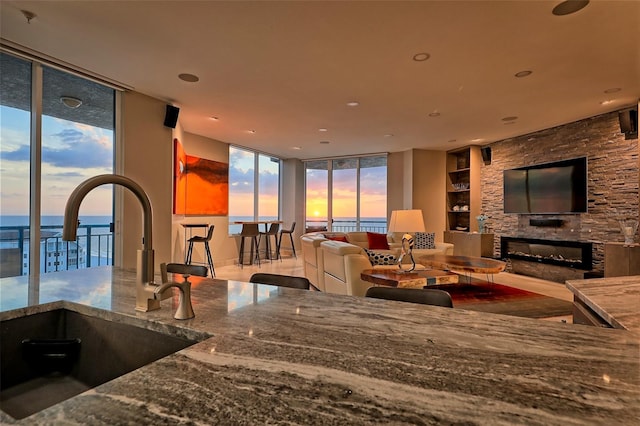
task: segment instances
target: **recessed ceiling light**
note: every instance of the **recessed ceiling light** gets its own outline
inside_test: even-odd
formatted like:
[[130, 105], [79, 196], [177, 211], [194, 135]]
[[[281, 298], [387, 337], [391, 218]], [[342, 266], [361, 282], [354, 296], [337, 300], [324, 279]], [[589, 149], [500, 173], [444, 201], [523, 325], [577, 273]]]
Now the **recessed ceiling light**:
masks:
[[330, 142], [325, 140], [326, 141], [321, 141], [318, 143], [323, 144], [330, 144]]
[[602, 106], [608, 105], [614, 102], [614, 100], [605, 100], [600, 102], [600, 105], [604, 105]]
[[421, 52], [423, 53], [418, 53], [413, 56], [413, 60], [419, 62], [428, 60], [430, 58], [430, 54], [429, 53]]
[[352, 107], [358, 106], [361, 104], [357, 101], [350, 101], [349, 103], [348, 101], [346, 105]]
[[522, 70], [524, 71], [517, 72], [515, 75], [515, 77], [519, 78], [526, 77], [532, 74], [532, 71], [528, 70]]
[[327, 132], [327, 128], [319, 128], [318, 131], [321, 132]]
[[384, 135], [385, 138], [389, 138], [394, 136], [394, 134], [390, 133]]
[[615, 93], [616, 93], [622, 90], [623, 89], [619, 88], [615, 87], [617, 88], [610, 88], [605, 90], [604, 93], [608, 94]]
[[589, 0], [567, 0], [560, 3], [554, 7], [552, 11], [553, 15], [560, 16], [568, 15], [577, 12], [585, 7], [589, 4]]
[[507, 122], [511, 122], [516, 120], [519, 118], [516, 116], [506, 116], [508, 117], [504, 117], [500, 120]]
[[438, 111], [434, 111], [430, 113], [427, 115], [430, 117], [439, 117], [441, 115]]
[[458, 141], [455, 139], [451, 139], [447, 141], [449, 142], [447, 143], [453, 143]]
[[247, 131], [249, 132], [247, 133], [253, 134], [257, 133], [255, 132], [257, 131], [252, 129]]
[[199, 81], [199, 77], [198, 77], [195, 75], [187, 73], [183, 73], [178, 75], [179, 79], [180, 79], [186, 82], [194, 83]]
[[69, 96], [62, 96], [61, 95], [60, 100], [63, 104], [69, 108], [75, 109], [82, 105], [83, 101], [81, 99]]
[[299, 146], [295, 146], [291, 148], [294, 150], [299, 150], [303, 149]]
[[483, 139], [481, 138], [475, 138], [477, 139], [473, 139], [470, 141], [475, 143], [483, 141]]
[[220, 118], [216, 116], [212, 116], [208, 118], [213, 121], [218, 121], [219, 119]]

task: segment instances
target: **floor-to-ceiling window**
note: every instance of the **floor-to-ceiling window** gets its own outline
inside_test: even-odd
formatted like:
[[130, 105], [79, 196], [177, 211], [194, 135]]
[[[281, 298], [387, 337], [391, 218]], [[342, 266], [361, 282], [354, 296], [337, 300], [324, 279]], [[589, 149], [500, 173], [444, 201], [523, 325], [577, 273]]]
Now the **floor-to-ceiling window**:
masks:
[[238, 234], [242, 226], [233, 222], [260, 220], [260, 221], [275, 220], [279, 219], [280, 203], [280, 159], [242, 148], [231, 146], [229, 152], [229, 234]]
[[81, 207], [77, 242], [64, 242], [61, 237], [62, 219], [67, 198], [79, 183], [94, 175], [113, 172], [114, 156], [115, 90], [89, 80], [32, 60], [1, 52], [0, 138], [1, 186], [0, 232], [1, 276], [34, 274], [112, 264], [113, 240], [111, 228], [113, 205], [112, 186], [104, 186], [90, 192]]
[[305, 161], [306, 230], [355, 231], [386, 232], [387, 192], [387, 178], [386, 155], [340, 158], [325, 160]]

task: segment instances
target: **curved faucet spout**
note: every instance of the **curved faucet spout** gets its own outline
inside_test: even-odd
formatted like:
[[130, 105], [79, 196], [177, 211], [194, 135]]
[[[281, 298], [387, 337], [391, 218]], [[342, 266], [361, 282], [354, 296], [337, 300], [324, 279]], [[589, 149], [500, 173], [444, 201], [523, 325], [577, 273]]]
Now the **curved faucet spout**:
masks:
[[72, 192], [66, 204], [63, 228], [63, 240], [68, 241], [76, 241], [78, 218], [80, 205], [87, 193], [98, 186], [105, 184], [116, 184], [124, 187], [132, 191], [141, 203], [143, 211], [143, 244], [144, 250], [152, 250], [152, 213], [151, 204], [147, 195], [139, 184], [124, 176], [113, 174], [105, 174], [95, 176], [84, 181]]
[[75, 241], [77, 236], [78, 217], [80, 205], [87, 193], [96, 187], [105, 184], [114, 184], [122, 186], [133, 192], [140, 202], [143, 210], [143, 226], [144, 230], [143, 245], [143, 250], [138, 250], [137, 256], [136, 293], [136, 310], [146, 312], [160, 308], [160, 302], [155, 297], [153, 292], [157, 286], [153, 283], [154, 273], [154, 255], [152, 243], [152, 213], [151, 204], [147, 195], [139, 184], [128, 178], [120, 175], [109, 174], [95, 176], [84, 181], [72, 192], [66, 204], [62, 239], [68, 241]]

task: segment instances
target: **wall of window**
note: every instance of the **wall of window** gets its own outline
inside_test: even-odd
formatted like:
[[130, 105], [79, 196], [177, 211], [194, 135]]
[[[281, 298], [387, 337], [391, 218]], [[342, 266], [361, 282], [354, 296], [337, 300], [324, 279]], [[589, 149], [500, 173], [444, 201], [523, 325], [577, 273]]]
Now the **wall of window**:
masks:
[[114, 156], [115, 90], [105, 86], [30, 59], [2, 52], [0, 56], [0, 116], [0, 161], [1, 202], [0, 217], [0, 276], [32, 275], [70, 269], [113, 264], [113, 239], [111, 229], [113, 205], [112, 186], [104, 186], [89, 193], [80, 210], [79, 241], [69, 243], [61, 241], [61, 233], [64, 208], [69, 195], [79, 183], [94, 175], [113, 172]]
[[355, 157], [305, 161], [305, 196], [306, 216], [305, 231], [326, 230], [340, 232], [358, 231], [387, 232], [387, 155]]
[[280, 186], [281, 160], [277, 158], [242, 148], [230, 146], [229, 151], [229, 234], [239, 234], [241, 226], [233, 223], [239, 221], [264, 220], [278, 220], [280, 216]]

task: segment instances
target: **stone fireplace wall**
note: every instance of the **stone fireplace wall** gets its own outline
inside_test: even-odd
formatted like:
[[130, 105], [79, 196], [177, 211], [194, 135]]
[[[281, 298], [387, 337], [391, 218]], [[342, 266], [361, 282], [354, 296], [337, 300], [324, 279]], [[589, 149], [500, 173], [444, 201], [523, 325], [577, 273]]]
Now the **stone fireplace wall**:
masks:
[[[514, 138], [491, 143], [492, 156], [491, 164], [483, 166], [481, 172], [482, 196], [482, 213], [488, 216], [487, 224], [490, 232], [495, 233], [494, 255], [500, 255], [500, 236], [593, 242], [593, 270], [604, 272], [604, 243], [609, 242], [620, 242], [624, 240], [621, 234], [618, 217], [638, 219], [639, 209], [638, 193], [640, 177], [639, 172], [639, 148], [638, 139], [626, 140], [620, 130], [617, 112], [612, 112], [561, 126]], [[503, 170], [577, 157], [588, 156], [588, 214], [543, 215], [503, 214]], [[530, 219], [559, 219], [563, 221], [560, 227], [529, 226]]]

